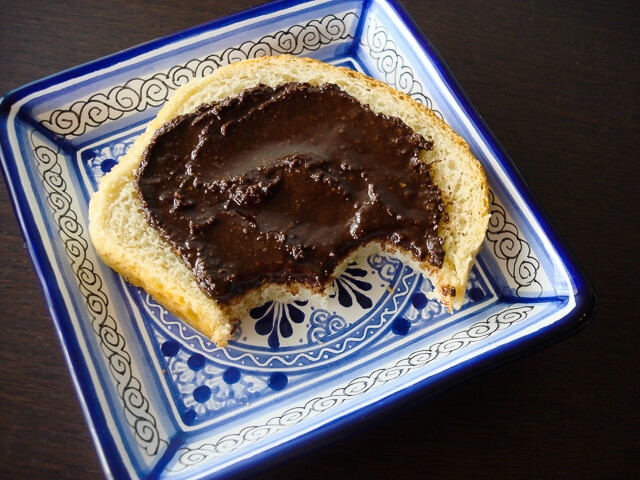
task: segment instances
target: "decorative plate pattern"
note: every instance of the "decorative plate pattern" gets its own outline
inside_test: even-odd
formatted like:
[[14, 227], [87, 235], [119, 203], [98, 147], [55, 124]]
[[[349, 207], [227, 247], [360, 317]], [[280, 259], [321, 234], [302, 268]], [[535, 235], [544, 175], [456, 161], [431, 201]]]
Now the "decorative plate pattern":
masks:
[[[110, 58], [100, 69], [85, 65], [12, 92], [1, 100], [0, 137], [3, 170], [54, 320], [70, 362], [69, 367], [108, 474], [118, 478], [179, 478], [231, 475], [258, 467], [262, 462], [300, 444], [309, 445], [329, 426], [347, 428], [360, 411], [382, 410], [413, 391], [428, 394], [435, 383], [452, 382], [521, 351], [555, 340], [583, 325], [594, 307], [591, 291], [519, 183], [510, 163], [472, 112], [428, 43], [413, 28], [404, 11], [392, 1], [290, 0], [254, 9], [237, 17], [237, 23], [215, 22]], [[467, 141], [484, 166], [490, 183], [492, 218], [484, 247], [470, 276], [464, 308], [452, 315], [430, 300], [431, 283], [392, 256], [380, 252], [350, 266], [334, 282], [331, 295], [322, 302], [272, 302], [250, 311], [228, 347], [220, 349], [99, 262], [87, 233], [87, 204], [101, 177], [114, 166], [177, 87], [233, 61], [276, 53], [305, 55], [358, 69], [401, 89], [448, 121]]]

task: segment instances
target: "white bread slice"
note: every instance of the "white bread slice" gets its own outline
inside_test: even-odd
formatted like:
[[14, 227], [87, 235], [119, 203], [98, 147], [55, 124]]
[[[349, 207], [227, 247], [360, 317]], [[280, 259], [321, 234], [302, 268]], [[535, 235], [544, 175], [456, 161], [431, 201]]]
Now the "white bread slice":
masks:
[[[134, 183], [134, 176], [145, 148], [157, 129], [176, 116], [195, 110], [198, 106], [236, 96], [245, 89], [261, 84], [274, 87], [287, 82], [307, 82], [315, 85], [333, 83], [375, 111], [398, 117], [416, 132], [435, 143], [433, 149], [425, 154], [424, 161], [430, 163], [433, 179], [442, 192], [448, 219], [439, 226], [445, 252], [444, 264], [440, 269], [425, 263], [419, 264], [405, 252], [395, 252], [430, 279], [434, 286], [433, 296], [450, 310], [459, 308], [462, 304], [468, 275], [484, 238], [488, 222], [488, 189], [483, 169], [471, 153], [465, 141], [429, 109], [385, 84], [349, 69], [337, 67], [312, 59], [289, 56], [275, 56], [243, 61], [220, 68], [205, 78], [193, 80], [180, 88], [152, 121], [116, 167], [102, 179], [89, 205], [89, 232], [97, 252], [103, 261], [132, 283], [143, 288], [167, 309], [190, 324], [220, 346], [226, 345], [237, 322], [249, 309], [271, 300], [310, 295], [311, 291], [303, 285], [272, 285], [244, 294], [227, 306], [220, 305], [199, 288], [191, 271], [166, 242], [146, 221]], [[358, 253], [362, 254], [371, 248], [363, 247]]]

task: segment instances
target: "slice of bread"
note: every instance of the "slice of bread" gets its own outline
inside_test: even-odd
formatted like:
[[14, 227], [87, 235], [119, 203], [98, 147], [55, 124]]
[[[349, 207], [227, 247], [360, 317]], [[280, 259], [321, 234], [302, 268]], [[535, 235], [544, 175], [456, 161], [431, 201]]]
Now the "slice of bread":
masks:
[[[221, 305], [203, 292], [198, 286], [193, 273], [155, 229], [149, 226], [141, 209], [142, 205], [134, 184], [135, 174], [146, 146], [159, 128], [176, 116], [194, 111], [198, 106], [236, 96], [246, 89], [262, 84], [274, 87], [287, 82], [304, 82], [316, 85], [331, 82], [376, 112], [398, 117], [416, 132], [434, 143], [433, 149], [425, 153], [424, 160], [430, 164], [433, 180], [442, 192], [448, 219], [441, 224], [439, 234], [444, 240], [445, 260], [441, 268], [418, 262], [406, 252], [394, 252], [430, 279], [434, 286], [433, 296], [451, 311], [462, 306], [468, 275], [484, 238], [488, 222], [488, 188], [482, 167], [471, 153], [466, 142], [428, 108], [381, 82], [349, 69], [329, 65], [312, 59], [289, 56], [275, 56], [243, 61], [220, 68], [208, 77], [193, 80], [181, 87], [151, 122], [120, 162], [102, 180], [89, 205], [89, 232], [97, 252], [103, 261], [135, 285], [143, 287], [158, 302], [208, 337], [220, 347], [227, 344], [239, 319], [250, 309], [267, 301], [313, 295], [305, 285], [268, 285], [241, 295], [228, 305]], [[355, 256], [366, 254], [380, 245], [368, 245], [356, 252], [344, 264]]]

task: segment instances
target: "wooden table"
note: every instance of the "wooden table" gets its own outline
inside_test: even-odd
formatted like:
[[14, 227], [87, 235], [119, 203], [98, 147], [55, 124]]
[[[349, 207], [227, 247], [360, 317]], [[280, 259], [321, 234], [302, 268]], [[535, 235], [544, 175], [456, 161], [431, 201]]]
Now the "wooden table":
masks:
[[[639, 276], [640, 106], [640, 7], [633, 1], [522, 1], [404, 0], [407, 9], [439, 51], [482, 116], [509, 153], [536, 196], [586, 270], [597, 291], [601, 307], [591, 325], [569, 339], [456, 386], [384, 422], [266, 472], [260, 478], [595, 478], [627, 478], [640, 471], [640, 316], [634, 303], [640, 288]], [[68, 373], [61, 351], [4, 185], [0, 189], [0, 295], [3, 317], [0, 327], [0, 478], [101, 478], [103, 474]], [[4, 0], [0, 9], [0, 92], [5, 93], [28, 82], [119, 50], [236, 12], [258, 3], [247, 0], [169, 1], [34, 0], [11, 2]]]

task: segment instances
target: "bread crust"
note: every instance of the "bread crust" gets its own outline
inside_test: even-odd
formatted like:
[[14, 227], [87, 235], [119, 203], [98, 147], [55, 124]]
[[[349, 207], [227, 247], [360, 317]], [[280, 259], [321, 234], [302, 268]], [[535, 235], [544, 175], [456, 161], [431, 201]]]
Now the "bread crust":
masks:
[[[384, 83], [347, 68], [333, 66], [313, 59], [284, 55], [247, 60], [222, 67], [209, 76], [191, 81], [177, 90], [117, 165], [102, 180], [89, 205], [89, 232], [97, 253], [103, 261], [135, 285], [140, 286], [170, 311], [190, 324], [220, 346], [226, 345], [238, 320], [251, 308], [269, 300], [305, 297], [316, 294], [303, 285], [268, 285], [245, 294], [224, 307], [208, 296], [197, 286], [195, 277], [164, 239], [145, 221], [141, 202], [134, 187], [134, 178], [144, 150], [156, 131], [164, 124], [179, 115], [191, 112], [201, 105], [236, 96], [245, 89], [261, 84], [274, 87], [287, 82], [306, 82], [315, 85], [334, 83], [374, 111], [401, 118], [412, 129], [434, 143], [434, 149], [425, 153], [423, 160], [431, 165], [433, 180], [442, 192], [448, 219], [441, 223], [439, 234], [444, 240], [445, 260], [441, 268], [418, 262], [408, 252], [394, 251], [406, 262], [423, 272], [434, 285], [433, 297], [452, 311], [462, 305], [468, 275], [482, 244], [488, 224], [488, 188], [484, 171], [464, 140], [428, 108]], [[353, 254], [344, 264], [378, 247], [390, 252], [388, 245], [368, 245]]]

